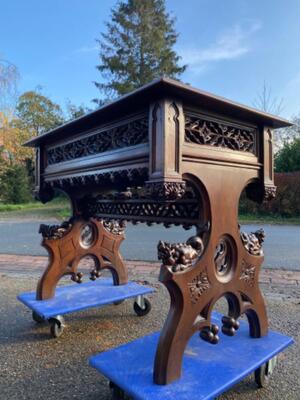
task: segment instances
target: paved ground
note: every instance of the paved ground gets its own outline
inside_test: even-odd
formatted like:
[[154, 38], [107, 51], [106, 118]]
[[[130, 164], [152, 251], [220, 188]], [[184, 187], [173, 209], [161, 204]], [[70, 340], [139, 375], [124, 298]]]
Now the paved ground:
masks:
[[[124, 258], [134, 260], [138, 260], [157, 261], [157, 254], [156, 247], [159, 239], [166, 240], [174, 242], [183, 241], [193, 234], [193, 230], [186, 231], [181, 228], [177, 227], [166, 229], [159, 225], [155, 225], [150, 228], [143, 224], [136, 226], [129, 224], [126, 233], [126, 241], [123, 242], [121, 249]], [[265, 258], [264, 268], [278, 268], [292, 270], [300, 270], [300, 226], [263, 225], [266, 232], [266, 240], [264, 244]], [[46, 251], [40, 246], [40, 236], [38, 232], [39, 225], [41, 221], [35, 220], [0, 220], [0, 233], [1, 253], [36, 255], [45, 255]], [[242, 229], [248, 232], [259, 228], [255, 225], [245, 225]], [[47, 221], [52, 224], [56, 221]]]
[[[85, 400], [109, 400], [111, 397], [106, 380], [87, 364], [87, 360], [90, 355], [103, 351], [160, 329], [166, 317], [169, 305], [166, 289], [157, 283], [158, 266], [140, 262], [128, 262], [131, 279], [146, 280], [158, 290], [151, 298], [153, 309], [151, 313], [142, 319], [135, 316], [132, 310], [132, 303], [128, 301], [118, 306], [110, 306], [69, 315], [66, 321], [68, 325], [62, 337], [56, 340], [49, 338], [49, 329], [47, 325], [36, 326], [31, 319], [30, 311], [16, 300], [16, 295], [22, 291], [34, 290], [38, 276], [45, 264], [45, 257], [21, 257], [2, 255], [0, 266], [0, 400], [78, 399]], [[299, 290], [300, 272], [265, 270], [261, 276], [261, 285], [266, 299], [271, 328], [293, 336], [297, 343], [279, 356], [279, 363], [274, 372], [268, 389], [257, 390], [252, 377], [246, 378], [232, 390], [219, 398], [221, 400], [299, 400], [300, 396], [299, 362], [300, 358], [299, 333], [300, 332], [299, 307], [300, 301]], [[221, 301], [218, 308], [225, 309]]]

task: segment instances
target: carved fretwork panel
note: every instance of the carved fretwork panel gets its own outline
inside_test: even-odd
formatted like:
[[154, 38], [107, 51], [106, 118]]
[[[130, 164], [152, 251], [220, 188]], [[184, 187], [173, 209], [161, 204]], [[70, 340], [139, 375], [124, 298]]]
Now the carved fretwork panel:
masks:
[[112, 128], [103, 129], [96, 133], [74, 141], [51, 148], [47, 150], [47, 159], [49, 165], [67, 161], [112, 150], [128, 147], [149, 142], [148, 141], [148, 116], [144, 116], [137, 119], [124, 123]]
[[187, 113], [185, 115], [185, 142], [201, 145], [208, 145], [237, 151], [248, 152], [255, 154], [257, 153], [256, 145], [257, 141], [257, 129], [250, 127], [240, 125], [226, 122], [221, 120], [213, 119], [206, 116], [197, 116]]
[[197, 195], [195, 190], [190, 184], [184, 185], [184, 190], [181, 196], [176, 197], [172, 200], [166, 200], [163, 196], [159, 195], [154, 196], [152, 191], [149, 193], [148, 187], [140, 188], [128, 188], [127, 191], [110, 193], [93, 197], [89, 196], [84, 197], [78, 201], [77, 207], [79, 212], [86, 217], [94, 217], [121, 220], [126, 220], [134, 222], [144, 222], [149, 224], [156, 223], [162, 223], [167, 227], [173, 224], [181, 224], [186, 228], [190, 228], [194, 225], [198, 225], [202, 222], [201, 218], [203, 210], [201, 204], [201, 200]]

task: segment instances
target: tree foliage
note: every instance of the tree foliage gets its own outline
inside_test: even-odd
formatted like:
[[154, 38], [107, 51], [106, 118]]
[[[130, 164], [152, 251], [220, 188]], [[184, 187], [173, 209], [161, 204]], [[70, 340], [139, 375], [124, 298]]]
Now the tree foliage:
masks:
[[106, 83], [95, 82], [96, 86], [109, 98], [129, 92], [162, 75], [167, 75], [174, 78], [179, 77], [187, 67], [179, 65], [180, 58], [173, 49], [178, 36], [174, 28], [174, 19], [167, 13], [164, 0], [128, 0], [118, 2], [117, 6], [111, 10], [111, 21], [106, 24], [107, 32], [102, 34], [99, 41], [100, 47], [100, 63], [97, 67]]
[[17, 83], [19, 79], [19, 73], [17, 67], [9, 61], [0, 58], [0, 111], [5, 112], [11, 111], [14, 107], [15, 102], [17, 95]]
[[32, 200], [31, 191], [29, 183], [29, 180], [26, 169], [23, 165], [14, 164], [10, 166], [1, 174], [0, 178], [0, 182], [1, 200], [6, 203], [16, 204], [25, 203]]
[[20, 129], [28, 132], [31, 137], [37, 136], [50, 130], [63, 123], [64, 121], [62, 110], [59, 105], [55, 103], [47, 97], [43, 95], [38, 91], [27, 91], [19, 97], [16, 109], [16, 115], [17, 119], [15, 121], [16, 126]]
[[90, 112], [90, 110], [82, 104], [81, 104], [78, 106], [74, 104], [69, 100], [68, 100], [66, 104], [66, 112], [67, 110], [66, 117], [66, 121], [70, 121], [78, 118]]
[[278, 172], [287, 172], [300, 171], [300, 137], [295, 138], [290, 142], [286, 142], [283, 146], [277, 153], [275, 157], [275, 170]]

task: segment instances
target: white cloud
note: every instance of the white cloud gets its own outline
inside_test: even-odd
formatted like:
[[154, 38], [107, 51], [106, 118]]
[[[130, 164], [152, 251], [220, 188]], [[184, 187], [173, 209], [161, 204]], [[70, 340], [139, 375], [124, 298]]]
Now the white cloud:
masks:
[[249, 42], [249, 37], [256, 32], [261, 29], [261, 23], [258, 21], [246, 21], [242, 24], [236, 24], [230, 29], [224, 32], [217, 38], [215, 42], [206, 48], [186, 48], [178, 51], [182, 58], [184, 63], [188, 65], [190, 70], [196, 73], [202, 72], [207, 68], [209, 64], [227, 60], [231, 60], [239, 58], [250, 51], [251, 49]]
[[74, 54], [91, 53], [99, 50], [99, 46], [95, 45], [93, 46], [84, 46], [77, 49], [73, 52]]

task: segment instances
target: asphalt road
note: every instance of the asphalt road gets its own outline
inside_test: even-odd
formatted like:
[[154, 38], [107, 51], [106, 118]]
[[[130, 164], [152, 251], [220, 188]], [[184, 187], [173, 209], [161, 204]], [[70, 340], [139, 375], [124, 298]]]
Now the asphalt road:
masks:
[[[194, 230], [186, 231], [179, 227], [175, 227], [167, 229], [160, 225], [155, 225], [149, 228], [144, 224], [134, 226], [129, 223], [126, 232], [126, 239], [123, 243], [121, 249], [124, 258], [130, 260], [136, 260], [157, 261], [157, 255], [156, 246], [159, 239], [174, 242], [181, 242], [185, 240], [193, 234]], [[266, 233], [266, 239], [264, 244], [265, 258], [264, 268], [280, 268], [290, 270], [300, 270], [300, 226], [264, 225], [263, 227]], [[41, 237], [38, 233], [39, 225], [41, 221], [29, 220], [19, 221], [21, 220], [0, 220], [0, 253], [13, 254], [38, 255], [46, 255], [46, 251], [40, 246]], [[262, 226], [254, 225], [245, 225], [241, 228], [246, 232], [254, 231]], [[56, 221], [47, 221], [52, 224]]]

